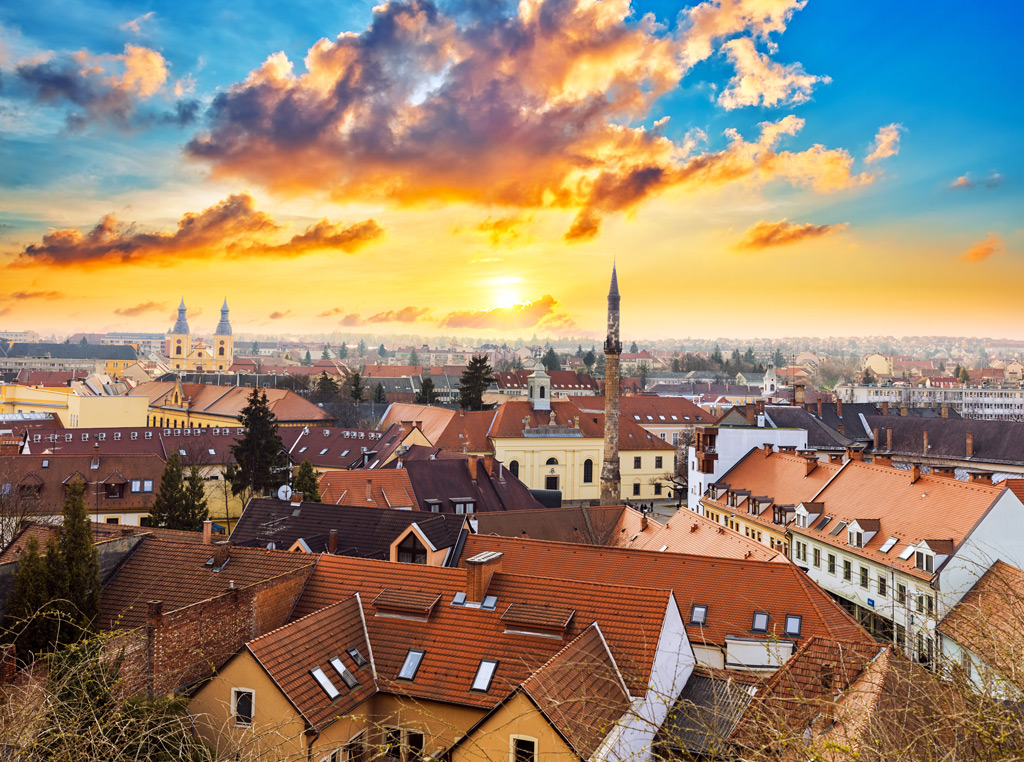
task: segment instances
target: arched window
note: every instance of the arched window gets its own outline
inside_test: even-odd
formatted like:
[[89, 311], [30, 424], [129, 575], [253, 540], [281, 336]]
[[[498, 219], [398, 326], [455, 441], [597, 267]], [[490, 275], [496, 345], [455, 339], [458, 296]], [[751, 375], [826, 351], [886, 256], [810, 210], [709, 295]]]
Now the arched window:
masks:
[[397, 561], [403, 563], [426, 564], [426, 550], [422, 543], [420, 543], [415, 535], [411, 532], [398, 544], [398, 556]]
[[175, 347], [177, 348], [175, 353], [180, 356], [182, 353], [182, 348], [179, 343], [179, 345]]
[[583, 483], [593, 483], [593, 462], [590, 458], [584, 461], [583, 468]]
[[552, 457], [547, 459], [546, 464], [547, 465], [558, 465], [558, 461], [557, 458]]
[[545, 388], [542, 384], [539, 388], [539, 397], [541, 398], [545, 398]]
[[218, 352], [219, 356], [223, 357], [225, 354], [225, 350], [222, 344], [219, 348]]
[[508, 470], [514, 477], [519, 478], [519, 472], [520, 466], [518, 461], [513, 460], [508, 463]]

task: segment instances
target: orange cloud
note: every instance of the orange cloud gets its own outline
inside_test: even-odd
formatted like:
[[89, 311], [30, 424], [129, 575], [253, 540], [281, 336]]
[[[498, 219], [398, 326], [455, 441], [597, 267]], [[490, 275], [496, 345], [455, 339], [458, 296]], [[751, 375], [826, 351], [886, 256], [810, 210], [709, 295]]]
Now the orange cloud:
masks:
[[366, 322], [371, 323], [399, 322], [404, 323], [411, 323], [416, 322], [426, 317], [430, 309], [408, 306], [400, 310], [381, 312], [367, 318]]
[[873, 147], [865, 160], [868, 164], [897, 154], [899, 150], [900, 133], [904, 129], [902, 125], [893, 123], [889, 125], [881, 127], [876, 135]]
[[[512, 18], [476, 17], [471, 3], [456, 20], [425, 0], [392, 1], [376, 6], [369, 30], [318, 41], [308, 52], [301, 72], [280, 52], [216, 98], [209, 111], [209, 129], [188, 142], [187, 155], [208, 165], [215, 177], [238, 177], [284, 192], [323, 192], [337, 200], [373, 199], [407, 205], [440, 200], [520, 208], [557, 208], [583, 210], [567, 236], [574, 241], [597, 234], [601, 215], [626, 209], [679, 184], [695, 191], [713, 184], [782, 180], [824, 191], [870, 181], [870, 175], [851, 176], [848, 152], [815, 146], [801, 152], [773, 152], [780, 134], [792, 135], [804, 122], [789, 116], [752, 145], [735, 140], [724, 152], [695, 155], [696, 141], [677, 143], [661, 134], [661, 120], [651, 128], [640, 126], [657, 98], [675, 88], [690, 66], [707, 57], [722, 39], [746, 31], [762, 37], [781, 31], [804, 0], [731, 0], [702, 4], [687, 12], [683, 30], [675, 37], [650, 15], [634, 20], [629, 2], [577, 0], [520, 2]], [[759, 86], [758, 102], [793, 102], [805, 97], [815, 77], [759, 59], [760, 70], [750, 63], [750, 87]], [[738, 82], [731, 99], [751, 99]], [[738, 61], [744, 47], [737, 43], [731, 48]]]
[[[971, 180], [967, 174], [959, 177], [949, 185], [951, 189], [971, 189], [977, 187], [978, 183]], [[1002, 182], [1002, 175], [997, 172], [993, 172], [980, 183], [986, 188], [989, 189], [997, 188]]]
[[346, 315], [340, 322], [340, 325], [347, 327], [354, 327], [362, 324], [360, 317], [357, 313], [351, 313]]
[[805, 74], [800, 64], [784, 65], [773, 62], [765, 55], [757, 51], [752, 40], [748, 38], [736, 38], [723, 44], [722, 49], [736, 69], [736, 74], [719, 96], [718, 104], [729, 110], [745, 106], [773, 106], [803, 103], [809, 100], [812, 87], [818, 83], [831, 83], [831, 77]]
[[950, 187], [955, 189], [960, 188], [970, 188], [974, 187], [974, 183], [970, 180], [966, 174], [959, 177], [954, 181], [950, 185]]
[[269, 214], [257, 210], [249, 193], [235, 194], [199, 213], [187, 213], [180, 220], [174, 232], [147, 233], [138, 231], [135, 224], [121, 222], [112, 214], [105, 216], [92, 230], [85, 234], [74, 228], [54, 231], [45, 235], [41, 243], [27, 246], [11, 266], [21, 267], [42, 264], [61, 266], [124, 264], [128, 262], [167, 265], [185, 258], [204, 258], [215, 252], [238, 258], [266, 256], [291, 257], [314, 251], [340, 250], [350, 254], [383, 234], [383, 229], [372, 219], [346, 227], [323, 219], [284, 242], [273, 243], [280, 235], [281, 228]]
[[1003, 245], [1000, 239], [994, 233], [990, 233], [984, 240], [975, 243], [965, 252], [960, 255], [960, 258], [968, 262], [978, 262], [986, 260], [994, 254], [1003, 252]]
[[150, 11], [120, 25], [120, 29], [127, 31], [130, 31], [136, 34], [140, 34], [142, 30], [142, 25], [146, 22], [150, 21], [155, 15], [155, 11]]
[[579, 330], [576, 324], [564, 311], [558, 301], [548, 294], [535, 301], [506, 308], [495, 308], [488, 310], [451, 312], [439, 321], [439, 327], [455, 329], [492, 329], [508, 331], [513, 330], [534, 329], [554, 333], [565, 333]]
[[321, 318], [328, 317], [339, 314], [343, 314], [344, 311], [340, 308], [333, 308], [318, 314], [317, 317]]
[[770, 247], [797, 243], [810, 238], [817, 238], [846, 228], [848, 223], [821, 225], [790, 223], [785, 218], [777, 222], [760, 221], [747, 231], [742, 239], [733, 247], [740, 250], [758, 250]]
[[63, 294], [57, 291], [18, 291], [7, 294], [0, 294], [0, 300], [22, 301], [39, 299], [44, 300], [53, 300], [61, 298]]
[[121, 316], [134, 317], [148, 312], [165, 310], [167, 307], [166, 303], [160, 302], [149, 301], [130, 307], [114, 309], [114, 313]]
[[285, 311], [275, 311], [270, 313], [268, 317], [272, 320], [278, 320], [288, 316], [293, 312], [290, 309]]
[[511, 215], [497, 218], [489, 217], [475, 226], [476, 231], [487, 234], [492, 244], [497, 244], [504, 239], [512, 240], [518, 238], [520, 234], [520, 229], [529, 219], [518, 215]]

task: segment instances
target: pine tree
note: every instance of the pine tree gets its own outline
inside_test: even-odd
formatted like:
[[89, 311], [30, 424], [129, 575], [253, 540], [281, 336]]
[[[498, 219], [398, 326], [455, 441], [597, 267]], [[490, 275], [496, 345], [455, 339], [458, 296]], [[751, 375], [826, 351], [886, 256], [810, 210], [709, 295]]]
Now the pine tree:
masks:
[[373, 402], [378, 403], [387, 403], [387, 398], [382, 383], [378, 382], [374, 389]]
[[209, 517], [205, 488], [205, 483], [199, 465], [192, 464], [189, 470], [189, 476], [185, 485], [183, 511], [178, 521], [169, 524], [170, 528], [192, 531], [197, 531]]
[[561, 369], [560, 359], [558, 355], [552, 347], [541, 357], [541, 362], [548, 373]]
[[349, 395], [353, 401], [358, 402], [364, 401], [365, 395], [365, 388], [360, 374], [356, 371], [348, 378], [348, 389]]
[[307, 458], [300, 465], [294, 480], [293, 485], [295, 492], [301, 493], [303, 501], [316, 502], [321, 502], [321, 497], [318, 488], [317, 476], [311, 463]]
[[409, 365], [413, 366], [417, 366], [420, 364], [420, 360], [415, 348], [414, 346], [410, 352], [409, 361]]
[[716, 344], [713, 352], [710, 358], [711, 362], [716, 365], [721, 366], [724, 362], [720, 347]]
[[596, 355], [593, 347], [585, 352], [582, 358], [584, 366], [587, 368], [588, 372], [591, 371], [596, 362]]
[[383, 343], [381, 343], [378, 349], [378, 355], [382, 358], [388, 358], [388, 353]]
[[252, 496], [269, 494], [281, 480], [278, 472], [287, 465], [281, 439], [277, 432], [276, 420], [268, 405], [266, 393], [255, 387], [238, 419], [245, 428], [245, 436], [230, 448], [236, 462], [228, 467], [226, 477], [231, 484], [232, 494], [244, 496], [243, 503]]
[[333, 402], [340, 392], [340, 387], [336, 380], [324, 371], [316, 378], [311, 399], [314, 403]]
[[300, 364], [303, 366], [308, 367], [313, 365], [313, 362], [310, 351], [307, 349], [304, 357]]
[[364, 357], [366, 353], [367, 346], [364, 340], [360, 339], [358, 346], [358, 357]]
[[[8, 600], [4, 628], [16, 643], [16, 652], [26, 662], [31, 661], [31, 656], [46, 652], [52, 647], [55, 629], [52, 617], [46, 610], [53, 597], [50, 591], [51, 583], [47, 561], [41, 554], [39, 543], [35, 536], [31, 536], [17, 563], [17, 568], [13, 576], [13, 589]], [[50, 550], [55, 547], [51, 541]]]
[[782, 368], [786, 366], [785, 358], [782, 352], [781, 348], [776, 348], [773, 358], [773, 363], [776, 368]]
[[438, 393], [435, 388], [432, 378], [429, 377], [422, 380], [420, 391], [416, 394], [415, 403], [420, 404], [433, 405], [438, 401], [439, 397]]
[[174, 452], [168, 457], [161, 479], [159, 488], [149, 515], [154, 526], [160, 527], [181, 528], [173, 525], [177, 523], [185, 511], [186, 494], [181, 461], [178, 453]]
[[637, 343], [634, 340], [631, 344], [630, 349], [630, 353], [635, 354], [637, 354], [639, 351]]
[[63, 509], [63, 525], [58, 535], [53, 562], [62, 578], [61, 585], [63, 596], [66, 600], [66, 613], [77, 628], [62, 628], [58, 638], [63, 641], [75, 640], [82, 630], [90, 629], [99, 613], [100, 587], [98, 556], [93, 537], [90, 519], [85, 507], [84, 485], [72, 484], [67, 487]]
[[252, 354], [257, 355], [259, 352], [259, 346], [258, 341], [253, 340], [252, 349], [251, 347]]
[[486, 356], [473, 356], [470, 361], [466, 370], [461, 374], [459, 404], [462, 409], [481, 410], [483, 406], [482, 396], [487, 389], [494, 380], [493, 371], [487, 360]]
[[329, 344], [325, 344], [322, 353], [320, 360], [323, 361], [327, 361], [330, 359], [329, 350]]
[[347, 345], [343, 341], [339, 346], [338, 351], [338, 355], [339, 359], [346, 359], [348, 355]]

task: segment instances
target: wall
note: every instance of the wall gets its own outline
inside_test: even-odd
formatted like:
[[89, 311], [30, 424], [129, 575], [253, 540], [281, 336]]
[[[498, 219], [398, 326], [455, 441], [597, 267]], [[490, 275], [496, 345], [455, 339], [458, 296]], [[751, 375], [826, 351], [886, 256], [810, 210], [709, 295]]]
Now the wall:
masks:
[[451, 756], [452, 762], [493, 762], [510, 759], [512, 735], [522, 736], [534, 739], [537, 745], [537, 759], [556, 762], [568, 762], [579, 759], [562, 738], [546, 720], [533, 703], [521, 691], [515, 693], [509, 701], [485, 721], [470, 737], [466, 738]]

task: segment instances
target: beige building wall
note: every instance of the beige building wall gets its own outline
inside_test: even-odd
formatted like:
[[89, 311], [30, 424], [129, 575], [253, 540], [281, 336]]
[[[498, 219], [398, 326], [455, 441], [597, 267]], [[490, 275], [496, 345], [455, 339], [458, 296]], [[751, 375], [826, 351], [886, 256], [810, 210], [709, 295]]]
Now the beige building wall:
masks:
[[0, 385], [0, 413], [23, 413], [36, 412], [57, 414], [66, 428], [142, 427], [146, 425], [148, 404], [145, 398], [124, 396], [108, 397], [76, 396], [71, 388], [39, 388], [16, 385]]
[[[508, 469], [515, 460], [519, 465], [518, 478], [530, 489], [551, 489], [551, 479], [557, 479], [557, 486], [552, 487], [561, 490], [563, 501], [599, 500], [600, 494], [600, 473], [603, 455], [603, 444], [600, 439], [592, 438], [517, 437], [513, 438], [493, 438], [495, 456]], [[584, 463], [589, 459], [593, 464], [591, 481], [584, 482]], [[557, 463], [549, 463], [553, 458]]]
[[512, 759], [512, 740], [517, 737], [533, 740], [536, 745], [537, 759], [547, 762], [567, 762], [580, 759], [545, 719], [530, 700], [521, 692], [517, 692], [512, 698], [485, 720], [452, 754], [452, 762], [505, 762]]

